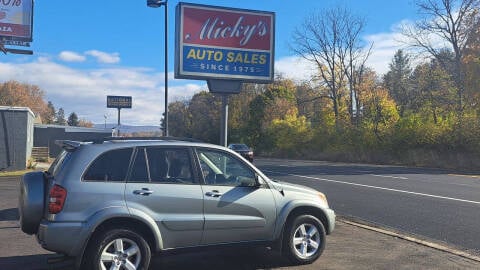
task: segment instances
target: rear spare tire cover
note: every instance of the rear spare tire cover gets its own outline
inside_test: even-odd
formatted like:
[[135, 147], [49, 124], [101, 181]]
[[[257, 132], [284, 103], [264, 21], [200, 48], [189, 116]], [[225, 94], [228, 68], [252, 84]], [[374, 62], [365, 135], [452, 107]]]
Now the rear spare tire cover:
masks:
[[43, 172], [32, 172], [24, 175], [20, 183], [19, 206], [18, 205], [19, 210], [20, 224], [22, 231], [28, 234], [35, 234], [38, 230], [39, 225], [43, 215], [44, 208], [45, 182]]

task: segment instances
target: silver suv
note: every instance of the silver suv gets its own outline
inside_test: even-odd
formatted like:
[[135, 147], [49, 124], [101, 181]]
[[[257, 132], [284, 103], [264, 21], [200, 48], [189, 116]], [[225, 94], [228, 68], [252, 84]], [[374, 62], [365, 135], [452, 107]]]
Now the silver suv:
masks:
[[330, 234], [334, 228], [335, 214], [329, 207], [324, 194], [306, 187], [271, 180], [249, 162], [233, 151], [220, 146], [171, 138], [145, 140], [112, 138], [105, 141], [90, 142], [58, 141], [64, 150], [57, 158], [47, 172], [36, 172], [25, 174], [20, 185], [19, 208], [21, 227], [26, 234], [36, 234], [38, 241], [45, 249], [76, 258], [76, 268], [93, 269], [148, 269], [152, 252], [181, 248], [242, 243], [264, 244], [282, 250], [294, 263], [303, 264], [312, 262], [320, 256], [325, 246], [326, 234]]

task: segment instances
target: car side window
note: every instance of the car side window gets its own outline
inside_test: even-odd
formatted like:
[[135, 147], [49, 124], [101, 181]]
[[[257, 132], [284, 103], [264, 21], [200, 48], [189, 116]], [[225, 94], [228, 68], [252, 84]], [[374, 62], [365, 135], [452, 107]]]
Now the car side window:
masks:
[[153, 183], [166, 183], [187, 184], [191, 184], [195, 182], [193, 176], [190, 157], [188, 149], [182, 148], [175, 148], [171, 149], [158, 147], [152, 147], [146, 149], [147, 157], [147, 161], [150, 181]]
[[219, 151], [199, 149], [198, 154], [199, 161], [203, 176], [206, 184], [213, 185], [243, 186], [252, 186], [256, 184], [255, 173], [245, 164], [228, 153]]
[[146, 153], [144, 148], [139, 148], [137, 151], [133, 165], [132, 170], [132, 172], [130, 176], [129, 182], [149, 182], [149, 178], [147, 165], [146, 160]]
[[125, 181], [126, 176], [128, 169], [133, 149], [131, 148], [112, 150], [104, 153], [94, 160], [87, 170], [83, 177], [83, 180], [90, 181], [103, 181], [120, 182]]

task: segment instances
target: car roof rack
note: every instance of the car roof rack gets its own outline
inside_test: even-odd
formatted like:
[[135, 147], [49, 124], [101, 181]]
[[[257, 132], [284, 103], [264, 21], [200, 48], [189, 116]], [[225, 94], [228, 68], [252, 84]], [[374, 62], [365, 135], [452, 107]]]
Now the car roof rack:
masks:
[[196, 139], [184, 137], [161, 136], [160, 136], [158, 137], [106, 137], [102, 139], [98, 139], [90, 140], [91, 141], [95, 144], [100, 144], [106, 141], [118, 141], [137, 140], [151, 140], [172, 141], [177, 141], [194, 142], [201, 143], [202, 141]]

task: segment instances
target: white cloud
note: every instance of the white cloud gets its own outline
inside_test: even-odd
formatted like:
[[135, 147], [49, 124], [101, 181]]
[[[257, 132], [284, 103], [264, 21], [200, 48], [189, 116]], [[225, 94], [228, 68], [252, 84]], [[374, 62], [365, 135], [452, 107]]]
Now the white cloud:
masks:
[[373, 47], [370, 55], [366, 63], [368, 67], [372, 68], [380, 75], [385, 74], [389, 69], [389, 64], [392, 60], [394, 55], [397, 50], [406, 48], [404, 36], [400, 32], [393, 31], [389, 33], [379, 33], [365, 36], [364, 39], [369, 45], [373, 43]]
[[96, 58], [99, 63], [113, 64], [121, 62], [120, 61], [119, 53], [108, 53], [96, 50], [90, 50], [85, 52], [85, 55], [88, 55]]
[[[375, 70], [380, 75], [385, 74], [389, 68], [389, 64], [392, 60], [394, 55], [397, 50], [406, 48], [405, 37], [399, 32], [398, 28], [392, 28], [392, 32], [367, 35], [363, 37], [363, 38], [367, 44], [373, 43], [373, 47], [370, 55], [366, 63], [367, 66]], [[281, 74], [285, 77], [299, 81], [309, 81], [316, 72], [316, 65], [298, 56], [290, 56], [279, 59], [275, 63], [275, 70], [277, 74]]]
[[285, 57], [280, 59], [275, 62], [275, 73], [283, 76], [284, 77], [292, 79], [298, 81], [306, 81], [311, 80], [312, 76], [316, 73], [316, 66], [312, 63], [302, 58], [294, 56]]
[[59, 58], [63, 61], [68, 62], [84, 62], [86, 59], [86, 57], [82, 55], [75, 52], [69, 51], [63, 51], [59, 54]]
[[[104, 123], [104, 115], [107, 115], [107, 123], [117, 123], [117, 110], [106, 108], [106, 95], [119, 95], [132, 96], [134, 108], [121, 110], [121, 124], [136, 125], [158, 125], [164, 111], [164, 73], [147, 68], [129, 67], [119, 67], [108, 69], [76, 70], [55, 62], [47, 57], [40, 57], [32, 62], [26, 63], [0, 63], [0, 81], [14, 80], [37, 85], [45, 92], [45, 99], [53, 102], [56, 109], [63, 107], [67, 115], [74, 111], [82, 119], [86, 119], [95, 123]], [[206, 88], [203, 82], [196, 83], [188, 80], [175, 80], [169, 79], [169, 102], [187, 99], [197, 92]]]

